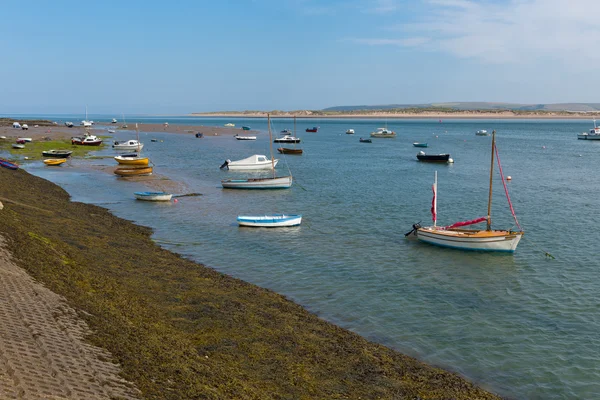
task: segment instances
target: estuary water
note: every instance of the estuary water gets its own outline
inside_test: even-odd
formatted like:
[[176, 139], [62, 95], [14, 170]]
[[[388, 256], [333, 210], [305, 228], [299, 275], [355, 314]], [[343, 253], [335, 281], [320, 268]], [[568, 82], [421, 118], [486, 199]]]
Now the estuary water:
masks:
[[[422, 120], [298, 119], [297, 134], [302, 140], [303, 156], [279, 155], [278, 173], [292, 173], [296, 182], [291, 189], [276, 191], [241, 191], [221, 189], [220, 180], [236, 174], [218, 169], [225, 159], [237, 160], [255, 154], [270, 154], [266, 119], [240, 119], [155, 117], [131, 119], [143, 122], [220, 125], [230, 122], [260, 130], [257, 141], [236, 141], [230, 136], [209, 136], [199, 139], [191, 135], [140, 132], [145, 152], [155, 164], [155, 172], [186, 184], [190, 192], [200, 192], [203, 196], [179, 198], [178, 203], [158, 204], [135, 201], [132, 193], [145, 187], [100, 171], [75, 168], [49, 168], [37, 163], [23, 165], [30, 172], [60, 184], [75, 200], [101, 205], [119, 216], [155, 229], [154, 239], [164, 247], [227, 274], [283, 294], [319, 316], [372, 340], [462, 375], [492, 392], [514, 399], [587, 399], [600, 397], [600, 263], [598, 259], [600, 191], [599, 176], [595, 172], [600, 162], [600, 142], [577, 140], [576, 134], [593, 128], [592, 120]], [[438, 174], [438, 222], [443, 225], [487, 215], [491, 138], [474, 135], [478, 129], [495, 130], [504, 173], [513, 177], [508, 186], [519, 222], [526, 233], [514, 255], [467, 252], [435, 247], [404, 238], [414, 222], [430, 223], [431, 189], [435, 170]], [[268, 230], [237, 227], [235, 220], [240, 213], [303, 213], [303, 225], [293, 228]], [[494, 229], [515, 228], [499, 178], [496, 172], [492, 211]], [[455, 163], [439, 165], [417, 162], [416, 152], [450, 153]], [[385, 123], [398, 134], [396, 139], [374, 139], [371, 144], [358, 141]], [[294, 129], [292, 119], [272, 120], [276, 136], [284, 128]], [[112, 158], [74, 161], [74, 165], [95, 164], [114, 165]], [[133, 133], [117, 132], [115, 139], [133, 138]], [[413, 148], [412, 142], [428, 142], [428, 149]], [[314, 125], [321, 127], [317, 133], [304, 132]], [[98, 153], [113, 156], [111, 148]], [[357, 132], [353, 135], [344, 134], [349, 127]]]

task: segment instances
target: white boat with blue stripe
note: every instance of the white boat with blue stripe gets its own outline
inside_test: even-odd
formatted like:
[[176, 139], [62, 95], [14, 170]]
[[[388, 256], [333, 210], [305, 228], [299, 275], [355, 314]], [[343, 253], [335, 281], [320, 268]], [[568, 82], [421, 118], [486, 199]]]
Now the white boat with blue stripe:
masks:
[[253, 227], [265, 227], [269, 228], [278, 227], [289, 227], [301, 225], [302, 215], [274, 214], [269, 215], [241, 215], [237, 217], [238, 226]]
[[134, 195], [138, 200], [153, 201], [170, 201], [173, 195], [169, 193], [163, 192], [135, 192]]

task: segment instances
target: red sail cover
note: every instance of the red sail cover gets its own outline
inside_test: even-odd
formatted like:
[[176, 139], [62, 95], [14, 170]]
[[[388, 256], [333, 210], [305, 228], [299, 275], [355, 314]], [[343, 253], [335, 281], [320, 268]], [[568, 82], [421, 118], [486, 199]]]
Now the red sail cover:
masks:
[[483, 217], [468, 221], [466, 221], [458, 222], [448, 226], [444, 227], [444, 229], [451, 229], [470, 225], [475, 224], [482, 222], [487, 221], [487, 217]]
[[432, 187], [433, 194], [431, 211], [432, 217], [433, 222], [436, 222], [437, 217], [436, 212], [435, 202], [436, 198], [436, 190], [435, 183]]

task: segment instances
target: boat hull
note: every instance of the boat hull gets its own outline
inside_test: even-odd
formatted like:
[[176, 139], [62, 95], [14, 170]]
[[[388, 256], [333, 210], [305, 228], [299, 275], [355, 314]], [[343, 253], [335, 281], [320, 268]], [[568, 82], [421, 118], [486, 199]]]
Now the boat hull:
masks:
[[113, 158], [120, 164], [123, 165], [129, 165], [146, 166], [150, 163], [148, 157], [129, 157], [117, 156]]
[[134, 195], [138, 200], [149, 201], [170, 201], [173, 195], [169, 193], [161, 192], [135, 192]]
[[42, 155], [45, 157], [50, 158], [54, 157], [57, 158], [67, 158], [71, 156], [72, 152], [73, 151], [67, 150], [63, 150], [65, 151], [59, 150], [50, 150], [48, 151], [42, 151]]
[[443, 247], [465, 250], [475, 251], [514, 252], [524, 232], [501, 231], [454, 230], [441, 230], [430, 227], [423, 227], [416, 230], [416, 237], [421, 241], [430, 244]]
[[426, 143], [413, 143], [413, 146], [416, 147], [423, 148], [427, 148], [428, 146], [428, 144]]
[[420, 161], [431, 162], [441, 162], [445, 163], [449, 161], [450, 159], [450, 154], [418, 154], [416, 158]]
[[52, 159], [47, 159], [43, 160], [44, 164], [48, 165], [49, 166], [59, 166], [66, 162], [68, 160], [65, 158], [61, 158], [63, 159], [58, 158], [54, 158]]
[[120, 176], [138, 176], [151, 175], [154, 168], [150, 167], [132, 167], [126, 168], [128, 167], [124, 168], [118, 168], [114, 170], [114, 173]]
[[16, 164], [4, 159], [0, 159], [0, 166], [6, 168], [10, 169], [15, 170], [19, 168], [18, 164]]
[[370, 136], [376, 138], [395, 138], [396, 136], [396, 134], [385, 134], [371, 133]]
[[296, 149], [284, 148], [282, 147], [277, 149], [278, 152], [284, 154], [294, 154], [299, 155], [303, 153], [303, 150], [301, 149]]
[[114, 145], [112, 146], [114, 150], [125, 151], [141, 151], [144, 145], [142, 144], [138, 145]]
[[267, 215], [245, 216], [238, 216], [237, 219], [239, 226], [272, 228], [279, 227], [289, 227], [301, 225], [302, 215], [291, 215], [279, 214], [277, 215]]
[[221, 180], [223, 188], [232, 189], [285, 189], [292, 187], [292, 176], [285, 176], [287, 177], [263, 178], [237, 179]]
[[580, 140], [600, 140], [600, 135], [583, 133], [585, 134], [578, 134], [577, 137]]
[[245, 136], [235, 135], [235, 138], [238, 140], [256, 140], [256, 136]]

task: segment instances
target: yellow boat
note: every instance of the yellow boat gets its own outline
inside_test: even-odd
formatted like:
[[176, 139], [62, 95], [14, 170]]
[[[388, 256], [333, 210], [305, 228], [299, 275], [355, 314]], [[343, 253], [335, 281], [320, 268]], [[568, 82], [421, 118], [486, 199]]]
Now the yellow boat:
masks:
[[114, 158], [118, 163], [122, 165], [146, 166], [150, 163], [148, 157], [133, 157], [115, 156]]
[[154, 168], [150, 167], [141, 167], [131, 166], [133, 167], [128, 167], [118, 168], [114, 170], [114, 173], [120, 176], [130, 176], [151, 175]]
[[57, 158], [53, 159], [47, 159], [43, 160], [44, 163], [49, 166], [58, 166], [66, 162], [67, 160], [68, 159], [60, 158]]

